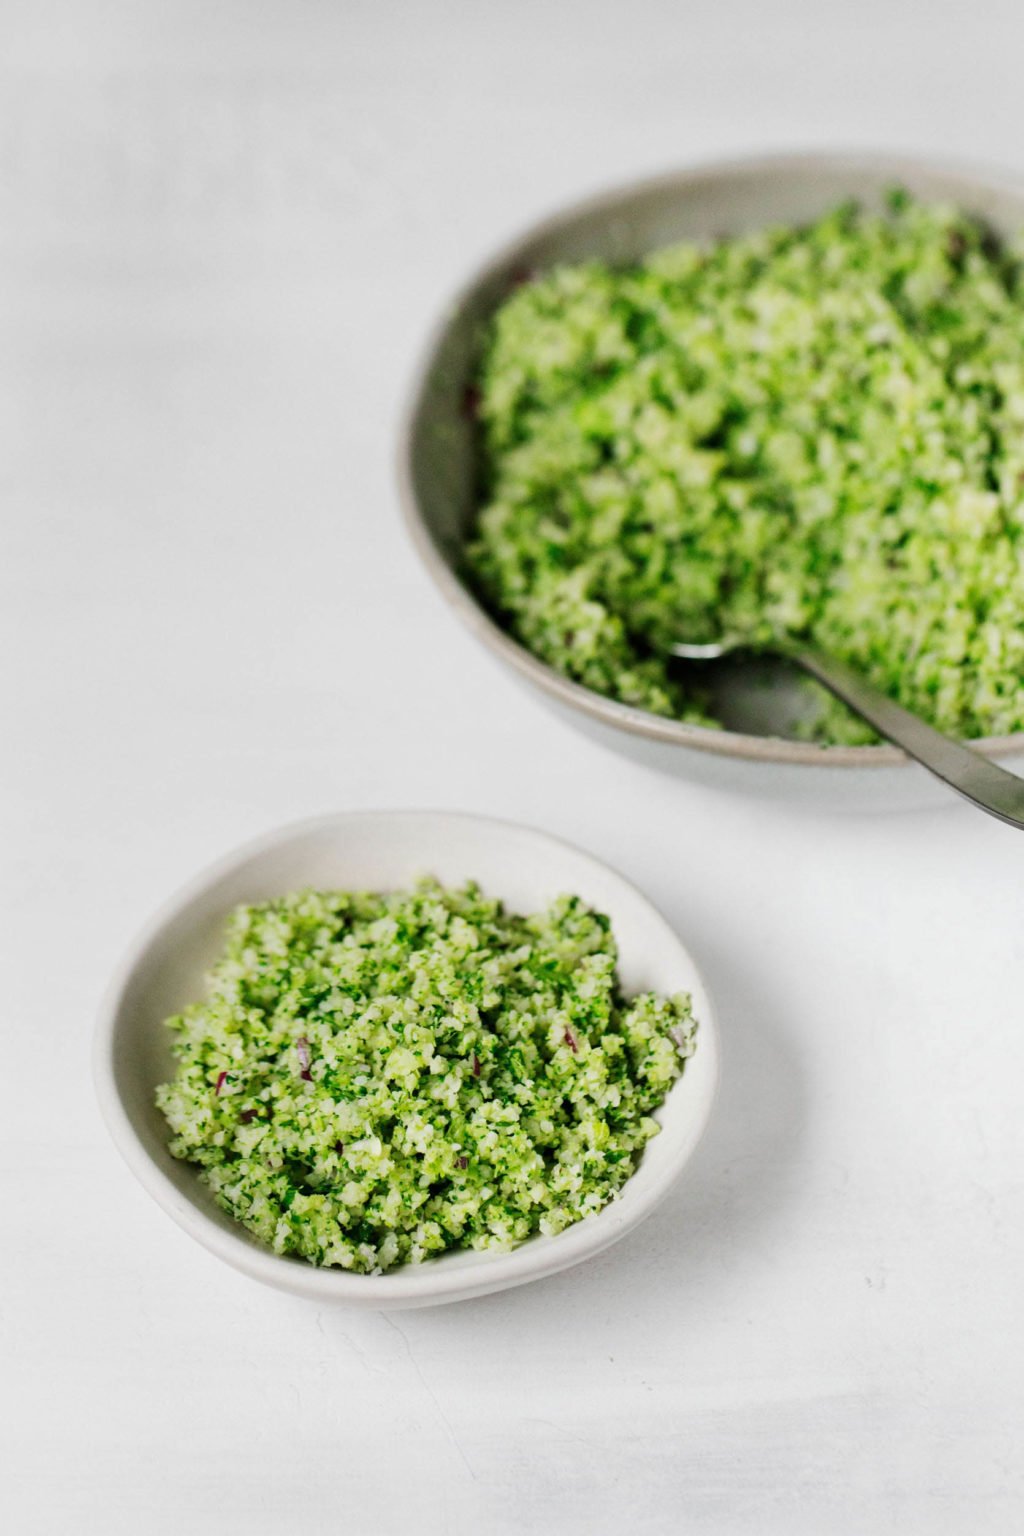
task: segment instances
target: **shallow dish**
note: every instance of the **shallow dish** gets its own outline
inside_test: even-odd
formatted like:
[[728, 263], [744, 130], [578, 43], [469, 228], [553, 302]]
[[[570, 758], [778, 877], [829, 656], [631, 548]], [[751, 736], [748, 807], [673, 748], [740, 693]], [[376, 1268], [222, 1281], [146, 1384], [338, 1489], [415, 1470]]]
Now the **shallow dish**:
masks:
[[[847, 198], [878, 208], [887, 189], [899, 184], [923, 199], [949, 201], [987, 221], [1002, 236], [1024, 229], [1024, 185], [1018, 180], [894, 156], [862, 154], [801, 154], [739, 160], [706, 166], [618, 189], [559, 213], [511, 244], [474, 276], [446, 311], [430, 340], [415, 381], [400, 449], [400, 479], [406, 518], [416, 546], [445, 598], [479, 640], [574, 723], [609, 744], [668, 770], [737, 786], [805, 791], [829, 778], [841, 780], [841, 793], [849, 799], [854, 770], [871, 770], [870, 800], [894, 802], [919, 796], [927, 776], [891, 746], [824, 747], [771, 736], [771, 704], [755, 721], [749, 700], [740, 703], [752, 717], [748, 732], [712, 729], [661, 718], [603, 697], [561, 676], [504, 631], [483, 607], [461, 574], [461, 551], [478, 502], [478, 473], [474, 429], [465, 409], [466, 391], [472, 380], [482, 326], [522, 273], [591, 257], [619, 264], [681, 239], [731, 236], [772, 222], [805, 223]], [[1021, 734], [976, 743], [988, 756], [1024, 755], [1024, 738]]]
[[[346, 813], [286, 827], [245, 846], [204, 872], [165, 906], [136, 941], [104, 999], [97, 1028], [94, 1067], [99, 1102], [116, 1144], [145, 1188], [180, 1226], [213, 1253], [252, 1277], [310, 1299], [381, 1309], [432, 1305], [492, 1292], [549, 1275], [605, 1249], [647, 1216], [678, 1177], [701, 1137], [711, 1108], [718, 1072], [717, 1036], [710, 1001], [693, 960], [672, 929], [633, 885], [594, 858], [544, 833], [501, 821], [441, 812]], [[280, 1256], [258, 1243], [218, 1207], [192, 1167], [170, 1156], [168, 1128], [154, 1101], [155, 1088], [174, 1072], [165, 1019], [202, 993], [204, 976], [221, 947], [224, 919], [241, 902], [267, 899], [303, 886], [386, 889], [404, 885], [427, 872], [450, 884], [473, 878], [512, 909], [535, 910], [562, 892], [574, 892], [610, 916], [620, 951], [619, 973], [626, 992], [689, 990], [699, 1024], [697, 1050], [656, 1116], [664, 1129], [645, 1150], [637, 1171], [611, 1205], [553, 1237], [536, 1237], [508, 1254], [453, 1251], [423, 1264], [370, 1276], [312, 1267], [300, 1259]]]

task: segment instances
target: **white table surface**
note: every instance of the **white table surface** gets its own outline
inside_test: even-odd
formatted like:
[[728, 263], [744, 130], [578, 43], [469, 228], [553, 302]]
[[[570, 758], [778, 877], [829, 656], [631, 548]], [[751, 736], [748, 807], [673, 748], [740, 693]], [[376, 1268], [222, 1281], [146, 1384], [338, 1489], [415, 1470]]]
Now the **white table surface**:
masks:
[[[9, 1533], [514, 1533], [1010, 1533], [1022, 1529], [1024, 1201], [1024, 841], [959, 804], [912, 814], [838, 816], [670, 781], [593, 745], [557, 721], [482, 655], [441, 606], [402, 536], [390, 463], [408, 365], [441, 299], [486, 250], [532, 217], [598, 185], [724, 151], [815, 144], [895, 146], [1024, 165], [1020, 125], [1024, 11], [1008, 3], [724, 3], [196, 4], [55, 7], [5, 4], [0, 105], [0, 661], [3, 677], [1, 897], [4, 1089], [0, 1111], [0, 1526]], [[534, 822], [587, 846], [634, 877], [669, 914], [703, 963], [720, 1006], [726, 1067], [718, 1112], [689, 1176], [645, 1227], [602, 1259], [534, 1287], [450, 1309], [388, 1317], [319, 1310], [257, 1287], [197, 1249], [136, 1187], [99, 1123], [87, 1067], [94, 1010], [111, 968], [143, 917], [200, 864], [274, 823], [338, 807], [460, 807]]]

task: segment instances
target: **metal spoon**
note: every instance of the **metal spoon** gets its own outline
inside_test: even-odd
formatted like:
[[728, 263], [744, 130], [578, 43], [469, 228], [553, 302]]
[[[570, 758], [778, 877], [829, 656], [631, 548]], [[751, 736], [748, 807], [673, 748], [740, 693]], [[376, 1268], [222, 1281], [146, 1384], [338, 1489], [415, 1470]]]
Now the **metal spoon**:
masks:
[[[792, 645], [774, 644], [768, 650], [814, 677], [879, 732], [973, 804], [1010, 825], [1024, 829], [1024, 779], [1015, 776], [962, 743], [944, 735], [879, 691], [855, 670], [843, 662], [804, 643]], [[701, 644], [676, 643], [669, 648], [671, 655], [690, 661], [713, 661], [749, 647], [737, 639]]]

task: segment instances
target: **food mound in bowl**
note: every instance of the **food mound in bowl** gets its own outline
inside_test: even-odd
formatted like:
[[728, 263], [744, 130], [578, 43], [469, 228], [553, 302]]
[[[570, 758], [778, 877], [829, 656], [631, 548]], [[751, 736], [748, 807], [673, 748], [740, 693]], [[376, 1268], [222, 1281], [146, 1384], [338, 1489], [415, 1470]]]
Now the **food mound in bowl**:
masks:
[[[496, 616], [543, 661], [592, 690], [656, 714], [715, 725], [699, 676], [662, 659], [672, 642], [736, 637], [762, 646], [775, 637], [805, 637], [854, 664], [885, 691], [948, 733], [968, 738], [1024, 730], [1024, 276], [1017, 250], [1000, 247], [977, 222], [949, 206], [925, 205], [894, 191], [883, 216], [843, 205], [807, 228], [776, 227], [712, 244], [681, 243], [622, 270], [594, 262], [558, 268], [518, 285], [490, 322], [474, 399], [481, 426], [485, 501], [467, 553], [471, 578]], [[823, 694], [806, 733], [825, 743], [871, 740], [868, 728]]]
[[506, 1250], [536, 1234], [552, 1235], [601, 1209], [621, 1190], [658, 1125], [652, 1117], [694, 1050], [696, 1025], [688, 995], [622, 997], [616, 974], [617, 951], [607, 918], [567, 895], [539, 914], [514, 916], [471, 884], [453, 891], [428, 880], [413, 890], [382, 895], [307, 891], [236, 910], [206, 998], [170, 1020], [178, 1072], [156, 1095], [173, 1132], [173, 1155], [193, 1162], [221, 1205], [275, 1251], [370, 1274], [458, 1247]]

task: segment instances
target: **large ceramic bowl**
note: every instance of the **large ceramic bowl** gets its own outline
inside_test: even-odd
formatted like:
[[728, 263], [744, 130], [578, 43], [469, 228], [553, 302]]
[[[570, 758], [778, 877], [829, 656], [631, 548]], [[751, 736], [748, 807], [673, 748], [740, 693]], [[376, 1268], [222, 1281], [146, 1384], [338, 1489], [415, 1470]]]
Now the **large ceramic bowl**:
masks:
[[[554, 1273], [606, 1249], [648, 1215], [679, 1176], [701, 1137], [714, 1097], [718, 1067], [717, 1035], [710, 1002], [694, 961], [672, 929], [636, 888], [597, 860], [547, 834], [499, 821], [447, 813], [347, 813], [282, 829], [246, 846], [199, 876], [158, 914], [133, 946], [102, 1005], [96, 1036], [94, 1070], [99, 1102], [117, 1146], [143, 1185], [178, 1225], [218, 1257], [254, 1278], [312, 1300], [382, 1309], [427, 1306], [497, 1291]], [[170, 1156], [168, 1128], [154, 1101], [155, 1088], [175, 1070], [164, 1020], [203, 994], [204, 979], [222, 944], [225, 918], [238, 903], [272, 898], [303, 886], [386, 890], [399, 887], [428, 872], [449, 884], [472, 878], [515, 910], [536, 910], [563, 892], [573, 892], [609, 915], [620, 952], [620, 975], [625, 992], [689, 990], [698, 1022], [697, 1049], [656, 1115], [661, 1125], [620, 1196], [598, 1213], [551, 1237], [536, 1237], [509, 1253], [455, 1252], [376, 1276], [312, 1267], [299, 1258], [276, 1255], [220, 1210], [192, 1167]]]
[[[505, 632], [481, 605], [461, 574], [461, 552], [477, 506], [478, 484], [475, 432], [463, 406], [478, 354], [482, 326], [522, 272], [587, 258], [625, 263], [676, 239], [733, 235], [773, 222], [807, 222], [845, 198], [878, 207], [887, 189], [899, 184], [925, 199], [947, 200], [983, 218], [1001, 235], [1024, 229], [1024, 184], [1017, 180], [898, 157], [858, 154], [793, 154], [713, 164], [616, 190], [560, 213], [523, 235], [477, 273], [447, 309], [430, 340], [415, 382], [400, 451], [400, 477], [406, 518], [416, 545], [443, 596], [480, 642], [576, 724], [608, 743], [664, 768], [750, 789], [822, 791], [828, 778], [843, 798], [878, 803], [920, 798], [927, 776], [892, 746], [822, 747], [772, 736], [772, 707], [744, 731], [709, 729], [664, 719], [607, 699], [559, 675]], [[1024, 753], [1024, 736], [979, 742], [979, 750], [992, 757]]]

